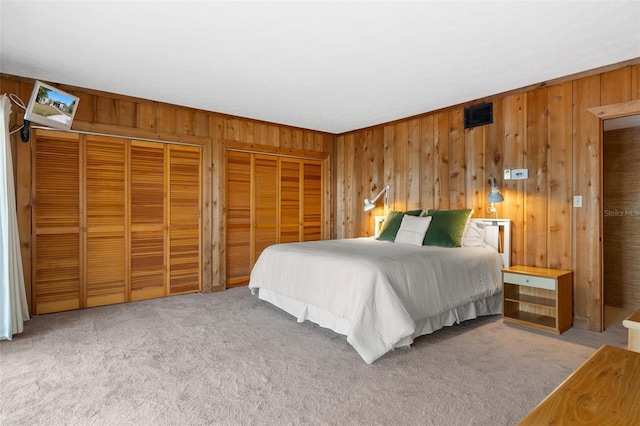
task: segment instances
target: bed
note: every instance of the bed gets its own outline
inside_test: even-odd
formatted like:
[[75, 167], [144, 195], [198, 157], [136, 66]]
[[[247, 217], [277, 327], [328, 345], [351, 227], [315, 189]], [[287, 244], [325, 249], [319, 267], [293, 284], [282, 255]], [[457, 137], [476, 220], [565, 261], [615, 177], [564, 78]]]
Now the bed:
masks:
[[[249, 288], [262, 299], [291, 314], [300, 322], [307, 320], [346, 336], [348, 341], [366, 363], [371, 363], [392, 349], [410, 345], [416, 337], [431, 333], [443, 327], [481, 316], [500, 314], [502, 285], [501, 268], [510, 264], [510, 220], [471, 219], [466, 223], [460, 247], [445, 247], [399, 242], [401, 232], [397, 232], [397, 241], [382, 240], [372, 237], [279, 244], [267, 247], [260, 255], [251, 273]], [[471, 246], [463, 244], [471, 228], [482, 231]]]

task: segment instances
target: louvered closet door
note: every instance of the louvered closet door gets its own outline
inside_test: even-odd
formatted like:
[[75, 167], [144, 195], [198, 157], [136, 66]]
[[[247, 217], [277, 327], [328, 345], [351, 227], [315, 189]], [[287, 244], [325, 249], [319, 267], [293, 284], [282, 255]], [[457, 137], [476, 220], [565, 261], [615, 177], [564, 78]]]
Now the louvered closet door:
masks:
[[251, 268], [265, 247], [278, 243], [278, 220], [279, 216], [278, 203], [279, 194], [278, 175], [278, 157], [262, 155], [255, 155], [254, 158], [254, 221], [254, 250], [251, 262]]
[[128, 278], [127, 234], [126, 171], [127, 145], [126, 140], [117, 138], [93, 136], [86, 136], [85, 149], [86, 163], [84, 196], [86, 205], [85, 234], [86, 266], [85, 271], [86, 293], [86, 306], [90, 307], [124, 302], [128, 300], [127, 276]]
[[301, 177], [300, 179], [301, 164], [300, 160], [284, 158], [280, 158], [280, 237], [279, 242], [296, 242], [301, 241], [301, 220], [300, 216], [301, 212]]
[[322, 164], [319, 162], [312, 162], [304, 161], [303, 167], [303, 241], [313, 241], [322, 239], [322, 232], [323, 210], [322, 199], [323, 175]]
[[227, 287], [231, 287], [246, 284], [249, 279], [251, 264], [251, 200], [252, 154], [244, 152], [226, 151], [226, 158], [226, 267]]
[[165, 145], [160, 143], [131, 141], [130, 168], [130, 225], [131, 277], [131, 301], [166, 296], [166, 264], [165, 253], [166, 243], [165, 220]]
[[200, 253], [201, 239], [201, 222], [200, 218], [201, 206], [201, 186], [200, 147], [172, 145], [169, 149], [169, 288], [170, 294], [198, 291], [201, 285], [200, 273], [201, 269], [201, 258]]
[[36, 130], [34, 133], [32, 153], [32, 216], [32, 232], [33, 238], [32, 257], [32, 292], [34, 312], [40, 314], [81, 308], [83, 297], [80, 284], [81, 274], [80, 201], [80, 155], [79, 138], [77, 134]]

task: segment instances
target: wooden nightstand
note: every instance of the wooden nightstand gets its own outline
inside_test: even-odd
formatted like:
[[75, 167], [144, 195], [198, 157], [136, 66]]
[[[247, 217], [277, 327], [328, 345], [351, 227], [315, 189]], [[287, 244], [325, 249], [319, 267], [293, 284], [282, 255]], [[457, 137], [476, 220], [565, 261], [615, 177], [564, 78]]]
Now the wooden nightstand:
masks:
[[503, 269], [503, 321], [553, 333], [560, 334], [572, 327], [572, 289], [573, 273], [568, 271], [526, 266], [514, 266]]

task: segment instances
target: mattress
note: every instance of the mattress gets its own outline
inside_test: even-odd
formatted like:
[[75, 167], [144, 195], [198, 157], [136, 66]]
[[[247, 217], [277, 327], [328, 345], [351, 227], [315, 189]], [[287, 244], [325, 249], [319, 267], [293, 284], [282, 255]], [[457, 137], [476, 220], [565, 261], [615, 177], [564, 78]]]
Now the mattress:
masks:
[[262, 252], [251, 273], [249, 288], [259, 293], [260, 297], [294, 315], [300, 321], [309, 320], [347, 336], [347, 340], [366, 363], [371, 363], [394, 348], [411, 344], [416, 336], [430, 333], [444, 326], [479, 316], [500, 313], [500, 304], [502, 256], [492, 246], [451, 248], [398, 244], [369, 238], [349, 239], [280, 244], [268, 247]]

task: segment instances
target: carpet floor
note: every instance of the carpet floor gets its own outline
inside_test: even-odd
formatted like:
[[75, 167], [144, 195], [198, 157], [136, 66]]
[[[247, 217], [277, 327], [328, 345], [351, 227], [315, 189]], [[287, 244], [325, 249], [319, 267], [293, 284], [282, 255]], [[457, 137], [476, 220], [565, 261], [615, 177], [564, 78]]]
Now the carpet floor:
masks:
[[250, 294], [248, 288], [237, 288], [218, 293], [187, 295], [38, 316], [25, 323], [25, 331], [10, 341], [0, 341], [0, 425], [239, 425], [303, 424], [308, 425], [514, 425], [603, 344], [627, 347], [626, 331], [618, 318], [602, 333], [572, 328], [561, 337], [505, 324], [499, 316], [485, 317], [455, 325], [417, 339], [411, 347], [392, 351], [368, 366], [342, 336], [310, 323], [297, 324], [294, 318]]

